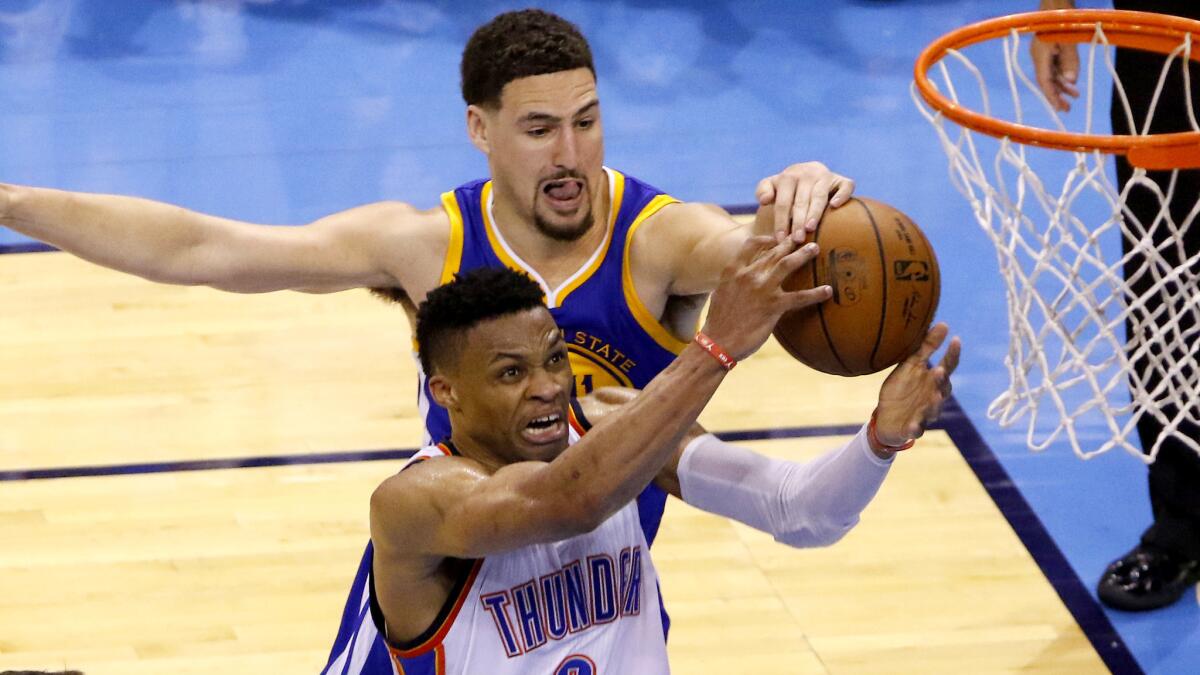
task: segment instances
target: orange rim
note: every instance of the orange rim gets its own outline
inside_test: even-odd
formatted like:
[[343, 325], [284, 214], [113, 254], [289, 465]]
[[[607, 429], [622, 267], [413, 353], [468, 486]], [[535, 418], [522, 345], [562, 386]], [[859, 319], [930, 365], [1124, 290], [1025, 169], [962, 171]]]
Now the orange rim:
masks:
[[1180, 46], [1186, 36], [1191, 35], [1194, 43], [1188, 58], [1200, 63], [1200, 21], [1156, 13], [1113, 10], [1056, 10], [1011, 15], [983, 21], [954, 30], [937, 39], [921, 52], [915, 66], [915, 83], [923, 99], [941, 114], [962, 126], [993, 136], [1032, 145], [1070, 151], [1093, 151], [1126, 154], [1133, 165], [1149, 169], [1200, 167], [1200, 131], [1147, 135], [1109, 135], [1062, 132], [1007, 122], [960, 106], [937, 91], [927, 72], [951, 50], [1006, 36], [1013, 31], [1036, 34], [1039, 39], [1052, 42], [1088, 42], [1093, 37], [1097, 25], [1102, 26], [1110, 44], [1167, 55]]

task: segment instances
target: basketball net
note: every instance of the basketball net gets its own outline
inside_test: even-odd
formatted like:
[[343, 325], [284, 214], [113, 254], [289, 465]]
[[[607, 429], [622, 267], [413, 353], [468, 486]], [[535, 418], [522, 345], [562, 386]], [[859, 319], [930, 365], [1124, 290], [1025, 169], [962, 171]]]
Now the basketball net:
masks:
[[[1006, 358], [1009, 387], [990, 404], [987, 414], [1005, 427], [1026, 419], [1026, 444], [1037, 452], [1065, 439], [1084, 460], [1118, 447], [1150, 463], [1166, 438], [1175, 437], [1199, 453], [1200, 443], [1180, 430], [1182, 423], [1200, 424], [1197, 350], [1200, 327], [1200, 258], [1183, 254], [1184, 237], [1200, 210], [1200, 195], [1174, 194], [1179, 168], [1171, 170], [1164, 190], [1139, 167], [1125, 185], [1114, 184], [1110, 148], [1055, 145], [1040, 139], [1013, 140], [1014, 134], [983, 133], [948, 119], [954, 110], [944, 104], [934, 107], [914, 84], [913, 100], [933, 127], [949, 161], [950, 180], [968, 200], [977, 222], [993, 243], [1006, 289], [1010, 341]], [[1042, 129], [1103, 139], [1135, 138], [1106, 136], [1108, 110], [1103, 104], [1109, 76], [1131, 128], [1146, 137], [1167, 77], [1167, 65], [1157, 75], [1158, 81], [1147, 119], [1136, 121], [1114, 66], [1114, 46], [1103, 21], [1090, 23], [1091, 40], [1080, 34], [1080, 96], [1071, 114], [1058, 113], [1040, 90], [1032, 73], [1029, 28], [1014, 28], [980, 46], [1001, 51], [990, 56], [953, 47], [928, 68], [928, 81], [951, 104], [1020, 125], [1035, 123]], [[1144, 222], [1125, 205], [1132, 187], [1143, 186], [1154, 193], [1159, 209], [1152, 221]], [[1153, 416], [1164, 429], [1152, 446], [1142, 449], [1135, 426], [1145, 416]], [[1183, 64], [1185, 89], [1193, 38], [1185, 31], [1165, 62]], [[1189, 200], [1185, 218], [1176, 223], [1167, 204], [1173, 199]], [[1005, 80], [998, 76], [999, 67], [979, 68], [974, 61], [993, 63], [1002, 58]], [[1190, 127], [1200, 132], [1187, 91]], [[1137, 279], [1146, 289], [1136, 293], [1132, 285]], [[1132, 253], [1122, 253], [1122, 238]]]

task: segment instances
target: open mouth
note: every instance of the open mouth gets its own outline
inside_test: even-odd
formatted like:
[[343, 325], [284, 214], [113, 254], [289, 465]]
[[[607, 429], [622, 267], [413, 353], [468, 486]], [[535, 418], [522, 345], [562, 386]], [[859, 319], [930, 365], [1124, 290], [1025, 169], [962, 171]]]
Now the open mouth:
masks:
[[532, 419], [521, 432], [522, 437], [528, 442], [536, 444], [542, 444], [554, 442], [559, 440], [566, 434], [566, 425], [561, 413], [552, 413]]
[[583, 182], [577, 179], [567, 178], [546, 182], [541, 189], [553, 209], [560, 211], [570, 211], [576, 209], [582, 202], [586, 195]]

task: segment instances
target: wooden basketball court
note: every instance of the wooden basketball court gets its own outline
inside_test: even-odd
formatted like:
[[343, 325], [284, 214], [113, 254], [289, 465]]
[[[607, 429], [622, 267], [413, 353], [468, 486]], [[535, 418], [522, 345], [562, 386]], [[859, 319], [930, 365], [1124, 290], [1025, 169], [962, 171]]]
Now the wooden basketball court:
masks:
[[[0, 669], [80, 669], [91, 675], [158, 673], [313, 673], [323, 665], [366, 537], [368, 496], [400, 461], [354, 461], [354, 452], [416, 447], [420, 437], [409, 335], [402, 312], [358, 291], [318, 297], [292, 293], [251, 296], [157, 285], [95, 267], [58, 253], [0, 255], [0, 473], [0, 533]], [[898, 459], [880, 495], [846, 539], [827, 550], [792, 550], [744, 527], [672, 502], [653, 552], [673, 624], [669, 647], [677, 673], [884, 673], [1106, 672], [1099, 657], [946, 433], [935, 431]], [[774, 342], [734, 372], [701, 419], [712, 430], [820, 429], [859, 424], [869, 414], [880, 377], [846, 379], [819, 375], [797, 365]], [[814, 436], [745, 442], [762, 453], [803, 459], [845, 438]], [[105, 466], [289, 456], [297, 465], [184, 471], [152, 466]], [[68, 478], [17, 477], [15, 470], [80, 469]], [[309, 463], [312, 453], [336, 453], [325, 463]]]

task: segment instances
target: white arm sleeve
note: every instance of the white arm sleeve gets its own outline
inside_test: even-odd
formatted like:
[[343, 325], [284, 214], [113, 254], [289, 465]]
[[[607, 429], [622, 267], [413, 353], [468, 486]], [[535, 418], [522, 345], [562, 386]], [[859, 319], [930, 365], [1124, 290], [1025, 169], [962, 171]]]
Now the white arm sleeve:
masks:
[[860, 513], [875, 495], [887, 474], [892, 460], [882, 460], [870, 450], [864, 427], [854, 438], [840, 448], [830, 451], [805, 464], [771, 458], [728, 444], [708, 433], [695, 439], [684, 449], [677, 471], [683, 500], [697, 508], [733, 519], [770, 534], [778, 541], [796, 547], [828, 546], [839, 540], [858, 522]]

